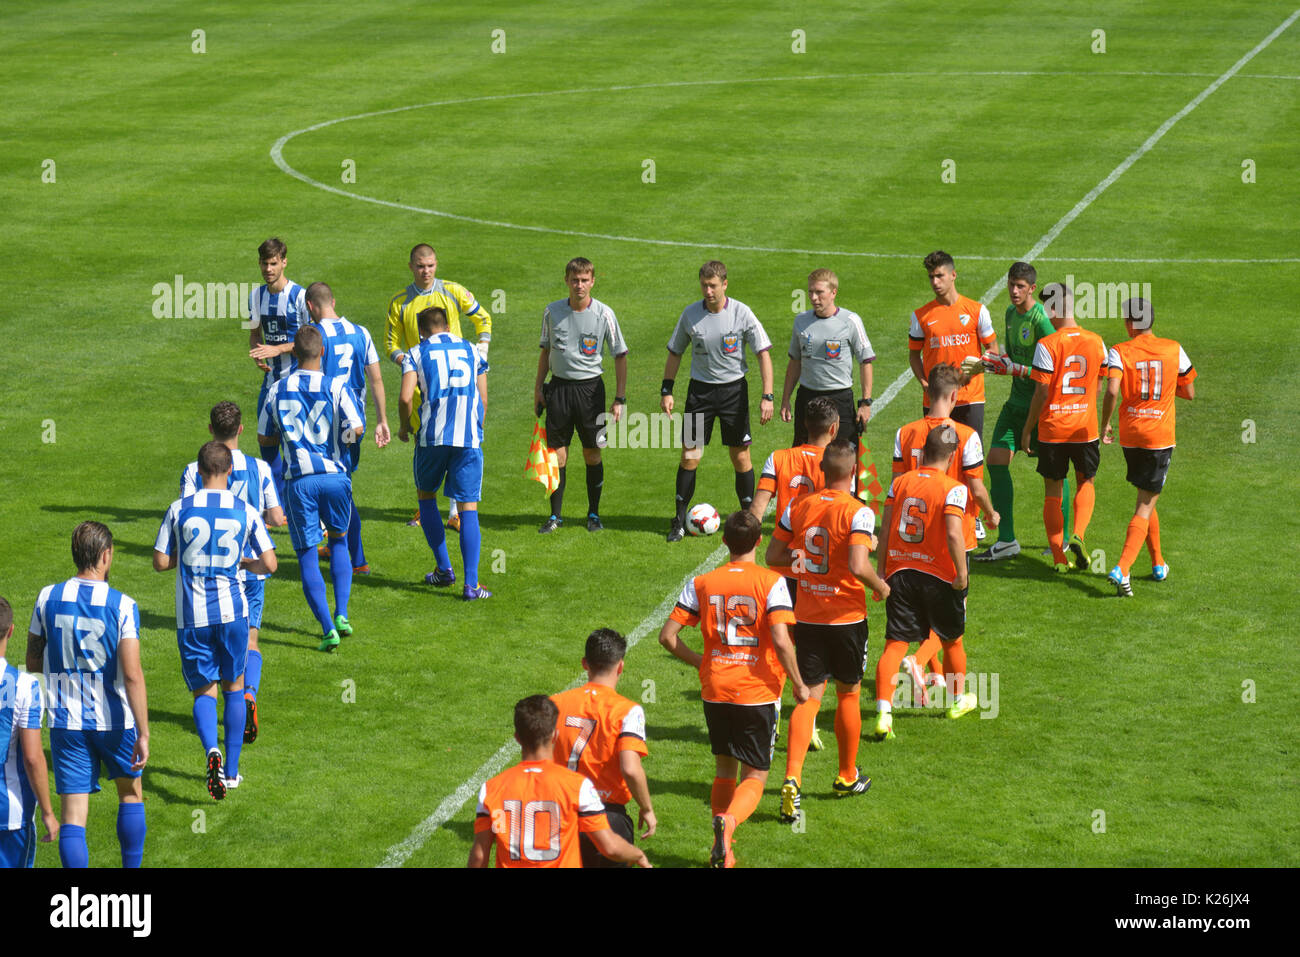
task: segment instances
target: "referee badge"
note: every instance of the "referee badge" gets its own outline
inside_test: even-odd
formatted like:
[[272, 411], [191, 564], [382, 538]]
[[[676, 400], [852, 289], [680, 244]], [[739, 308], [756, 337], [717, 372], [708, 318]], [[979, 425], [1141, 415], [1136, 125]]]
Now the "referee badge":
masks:
[[740, 339], [739, 334], [726, 334], [722, 336], [722, 340], [723, 352], [727, 354], [735, 353], [739, 349]]
[[841, 352], [841, 340], [827, 340], [825, 343], [825, 352], [827, 360], [835, 360], [840, 358]]
[[596, 337], [592, 336], [582, 336], [580, 339], [580, 350], [583, 355], [587, 356], [591, 356], [596, 354], [598, 350], [598, 341]]

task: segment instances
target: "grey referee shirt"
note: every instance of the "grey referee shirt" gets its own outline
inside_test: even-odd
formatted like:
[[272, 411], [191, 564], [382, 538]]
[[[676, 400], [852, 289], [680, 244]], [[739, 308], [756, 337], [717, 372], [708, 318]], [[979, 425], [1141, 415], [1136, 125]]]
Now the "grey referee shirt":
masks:
[[856, 313], [841, 307], [832, 316], [821, 318], [812, 309], [799, 314], [794, 322], [789, 351], [790, 358], [802, 360], [799, 386], [817, 391], [850, 390], [854, 387], [854, 372], [863, 361], [874, 361], [875, 354], [867, 336], [861, 319]]
[[747, 371], [744, 349], [746, 343], [756, 355], [771, 348], [771, 342], [762, 326], [747, 305], [728, 296], [722, 309], [716, 313], [709, 312], [701, 300], [690, 305], [682, 313], [667, 345], [668, 351], [681, 356], [689, 345], [692, 350], [690, 378], [706, 384], [723, 384], [736, 381], [744, 377]]
[[566, 298], [549, 304], [544, 311], [539, 346], [550, 350], [549, 364], [552, 375], [571, 380], [585, 380], [600, 376], [602, 372], [602, 347], [614, 358], [627, 354], [628, 350], [613, 310], [593, 297], [587, 309], [575, 312]]

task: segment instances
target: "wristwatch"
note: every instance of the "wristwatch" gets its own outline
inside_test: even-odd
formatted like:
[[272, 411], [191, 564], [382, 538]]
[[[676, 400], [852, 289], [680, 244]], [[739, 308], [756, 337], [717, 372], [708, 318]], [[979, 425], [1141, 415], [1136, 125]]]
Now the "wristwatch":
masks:
[[766, 401], [770, 401], [774, 402], [774, 394], [768, 393], [763, 395], [762, 393], [761, 400]]
[[864, 406], [870, 408], [873, 403], [873, 398], [867, 397], [858, 401], [857, 406], [860, 408]]

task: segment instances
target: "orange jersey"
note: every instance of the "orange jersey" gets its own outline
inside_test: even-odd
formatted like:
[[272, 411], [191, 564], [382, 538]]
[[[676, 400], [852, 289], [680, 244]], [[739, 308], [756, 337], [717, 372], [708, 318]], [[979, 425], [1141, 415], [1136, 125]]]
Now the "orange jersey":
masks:
[[1035, 348], [1031, 378], [1048, 386], [1048, 393], [1038, 420], [1038, 440], [1044, 442], [1090, 442], [1098, 439], [1097, 388], [1106, 360], [1106, 348], [1100, 336], [1083, 328], [1067, 326], [1039, 340]]
[[[771, 453], [763, 466], [758, 485], [758, 490], [765, 490], [774, 495], [776, 504], [775, 513], [778, 519], [783, 515], [791, 500], [802, 494], [823, 489], [825, 476], [820, 468], [824, 447], [806, 444], [800, 446]], [[793, 577], [788, 567], [773, 568]]]
[[779, 702], [786, 675], [769, 636], [772, 623], [793, 624], [795, 620], [785, 579], [778, 573], [749, 562], [731, 562], [687, 582], [670, 617], [685, 626], [699, 624], [704, 640], [700, 675], [703, 701], [752, 705]]
[[1119, 438], [1121, 446], [1133, 448], [1162, 449], [1175, 446], [1175, 403], [1176, 387], [1196, 380], [1197, 373], [1178, 341], [1144, 334], [1112, 346], [1107, 357], [1108, 377], [1120, 379]]
[[[969, 492], [971, 479], [982, 480], [983, 452], [979, 435], [971, 427], [948, 418], [927, 416], [900, 428], [896, 434], [892, 471], [895, 476], [921, 467], [924, 444], [931, 430], [946, 423], [956, 430], [959, 442], [957, 454], [952, 457], [947, 474], [965, 485]], [[968, 496], [963, 522], [966, 550], [970, 551], [977, 546], [976, 519], [979, 508], [972, 495]]]
[[911, 568], [934, 576], [948, 583], [955, 581], [956, 571], [947, 543], [946, 515], [964, 516], [969, 495], [965, 485], [932, 467], [925, 467], [894, 478], [886, 503], [891, 509], [891, 521], [888, 533], [886, 568], [886, 578], [903, 569]]
[[824, 490], [794, 499], [778, 523], [773, 535], [791, 550], [803, 552], [797, 573], [799, 597], [796, 607], [798, 621], [806, 623], [841, 624], [861, 622], [866, 618], [866, 588], [849, 569], [849, 550], [851, 545], [863, 545], [869, 550], [874, 546], [875, 516], [870, 508], [844, 490]]
[[[968, 356], [978, 357], [997, 339], [987, 308], [978, 302], [959, 295], [956, 304], [948, 306], [933, 300], [915, 311], [911, 318], [909, 332], [909, 349], [920, 353], [923, 369], [927, 378], [931, 369], [940, 363], [949, 363], [960, 369], [963, 360]], [[979, 373], [958, 390], [957, 405], [985, 402], [984, 376]], [[922, 401], [928, 406], [928, 396]]]
[[480, 790], [474, 829], [476, 834], [491, 830], [495, 838], [497, 867], [581, 867], [578, 834], [609, 828], [603, 805], [592, 783], [582, 775], [549, 761], [525, 761], [484, 782]]
[[632, 751], [641, 755], [649, 754], [645, 739], [645, 714], [642, 707], [605, 686], [589, 682], [583, 686], [550, 697], [559, 710], [553, 760], [590, 779], [603, 803], [627, 804], [631, 799], [631, 793], [622, 774], [619, 758], [621, 751]]

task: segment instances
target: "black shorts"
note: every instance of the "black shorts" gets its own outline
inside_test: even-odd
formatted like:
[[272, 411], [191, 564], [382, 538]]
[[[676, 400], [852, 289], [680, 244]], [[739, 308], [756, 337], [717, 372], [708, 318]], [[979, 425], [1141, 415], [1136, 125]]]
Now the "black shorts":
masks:
[[554, 377], [542, 387], [547, 407], [545, 425], [548, 446], [552, 448], [568, 448], [576, 426], [583, 449], [604, 447], [604, 428], [598, 426], [597, 419], [605, 410], [605, 389], [602, 377], [597, 376], [586, 380], [571, 380]]
[[703, 708], [713, 755], [732, 757], [753, 768], [765, 771], [769, 769], [775, 745], [777, 723], [779, 716], [779, 702], [763, 705], [746, 705], [703, 701]]
[[855, 403], [852, 389], [846, 389], [827, 391], [808, 389], [801, 385], [797, 388], [793, 413], [794, 427], [794, 435], [792, 447], [806, 444], [809, 438], [805, 418], [808, 404], [815, 398], [824, 397], [832, 401], [840, 414], [840, 423], [837, 437], [855, 441], [858, 435]]
[[1127, 465], [1127, 481], [1139, 489], [1154, 493], [1161, 492], [1165, 483], [1172, 456], [1173, 447], [1155, 450], [1124, 447], [1123, 450]]
[[689, 448], [703, 448], [711, 439], [715, 417], [721, 420], [721, 442], [728, 447], [748, 447], [751, 443], [747, 382], [743, 378], [730, 383], [709, 384], [690, 379], [684, 410], [682, 427], [683, 446]]
[[911, 568], [904, 568], [889, 575], [888, 581], [891, 591], [886, 600], [886, 641], [896, 640], [911, 643], [923, 642], [932, 630], [944, 641], [955, 641], [964, 635], [968, 587], [959, 592], [953, 589], [950, 584], [930, 574]]
[[[605, 812], [610, 828], [614, 833], [630, 843], [635, 843], [635, 829], [634, 824], [624, 805], [605, 802]], [[609, 859], [600, 853], [586, 832], [579, 832], [580, 854], [583, 868], [604, 868], [629, 866]]]
[[1036, 471], [1045, 478], [1054, 481], [1066, 479], [1071, 462], [1074, 465], [1078, 479], [1087, 480], [1094, 478], [1097, 472], [1100, 459], [1099, 440], [1095, 439], [1089, 442], [1038, 442]]
[[823, 624], [796, 622], [793, 633], [796, 651], [796, 660], [803, 682], [811, 687], [831, 678], [846, 685], [854, 685], [861, 682], [865, 669], [868, 645], [868, 625], [865, 619], [860, 622], [848, 624]]

